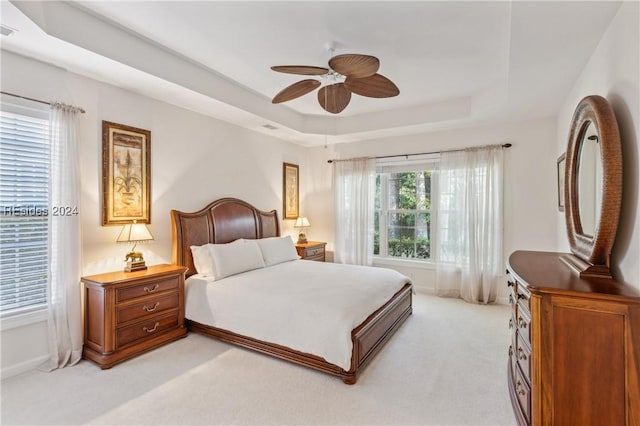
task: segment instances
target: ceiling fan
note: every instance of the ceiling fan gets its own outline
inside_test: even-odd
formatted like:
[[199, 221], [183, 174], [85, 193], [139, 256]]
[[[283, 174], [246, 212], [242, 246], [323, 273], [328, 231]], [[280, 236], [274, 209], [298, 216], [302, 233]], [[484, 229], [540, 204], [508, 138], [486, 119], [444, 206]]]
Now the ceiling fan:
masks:
[[[331, 58], [328, 63], [328, 68], [322, 67], [299, 65], [272, 66], [271, 69], [278, 72], [301, 75], [322, 76], [327, 82], [318, 92], [318, 101], [323, 109], [331, 113], [336, 114], [344, 110], [350, 101], [352, 93], [366, 97], [379, 98], [393, 97], [399, 95], [399, 89], [392, 81], [377, 72], [380, 65], [379, 59], [373, 56], [357, 54], [343, 54]], [[280, 103], [292, 100], [311, 92], [322, 85], [320, 81], [313, 79], [305, 79], [286, 87], [272, 99], [272, 104]]]

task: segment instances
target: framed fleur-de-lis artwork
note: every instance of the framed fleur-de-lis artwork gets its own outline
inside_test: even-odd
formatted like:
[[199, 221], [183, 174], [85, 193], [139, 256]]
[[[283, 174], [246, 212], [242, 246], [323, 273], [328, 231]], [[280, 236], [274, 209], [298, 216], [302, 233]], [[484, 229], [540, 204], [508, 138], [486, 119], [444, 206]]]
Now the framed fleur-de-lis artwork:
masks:
[[283, 219], [296, 219], [299, 215], [299, 166], [294, 164], [287, 163], [283, 163]]
[[120, 225], [134, 222], [141, 223], [150, 223], [150, 149], [151, 131], [106, 121], [102, 121], [103, 154], [102, 159], [102, 225]]

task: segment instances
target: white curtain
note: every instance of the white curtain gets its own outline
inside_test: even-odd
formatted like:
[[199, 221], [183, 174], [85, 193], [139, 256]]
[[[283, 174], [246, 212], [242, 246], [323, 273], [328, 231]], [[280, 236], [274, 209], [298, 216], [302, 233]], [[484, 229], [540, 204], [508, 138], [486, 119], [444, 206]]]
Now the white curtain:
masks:
[[51, 105], [50, 124], [50, 141], [51, 147], [49, 201], [49, 266], [48, 319], [49, 359], [41, 368], [49, 371], [75, 364], [81, 359], [82, 347], [81, 288], [80, 284], [81, 268], [81, 229], [79, 215], [80, 188], [77, 131], [77, 118], [79, 111], [76, 107], [55, 103]]
[[374, 199], [375, 193], [375, 158], [362, 158], [350, 160], [339, 160], [334, 163], [334, 189], [336, 214], [335, 219], [335, 245], [334, 262], [343, 263], [363, 265], [371, 265], [373, 254]]
[[503, 158], [502, 147], [498, 145], [488, 147], [472, 148], [456, 152], [442, 153], [438, 175], [439, 185], [439, 197], [436, 201], [439, 246], [436, 285], [436, 293], [441, 296], [460, 297], [466, 301], [476, 303], [490, 303], [496, 300], [498, 283], [501, 278], [503, 267], [502, 250], [503, 228]]

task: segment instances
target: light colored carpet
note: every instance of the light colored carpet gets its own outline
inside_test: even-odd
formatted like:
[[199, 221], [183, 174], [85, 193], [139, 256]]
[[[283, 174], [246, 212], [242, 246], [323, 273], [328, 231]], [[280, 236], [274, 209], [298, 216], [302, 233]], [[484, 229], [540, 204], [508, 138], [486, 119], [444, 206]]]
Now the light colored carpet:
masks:
[[509, 307], [471, 305], [459, 300], [416, 295], [414, 299], [414, 313], [366, 369], [355, 386], [345, 385], [337, 378], [226, 344], [195, 334], [104, 371], [88, 361], [83, 361], [74, 367], [48, 373], [35, 371], [1, 381], [1, 424], [290, 424], [368, 424], [515, 425], [508, 394], [506, 370], [507, 360]]

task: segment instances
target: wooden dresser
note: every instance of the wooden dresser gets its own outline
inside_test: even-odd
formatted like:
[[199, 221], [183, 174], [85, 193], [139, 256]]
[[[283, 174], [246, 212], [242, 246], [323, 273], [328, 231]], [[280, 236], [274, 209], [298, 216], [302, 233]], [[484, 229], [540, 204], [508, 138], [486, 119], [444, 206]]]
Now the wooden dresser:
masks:
[[325, 250], [326, 242], [318, 242], [310, 241], [306, 243], [300, 243], [296, 244], [296, 249], [299, 256], [303, 259], [308, 260], [312, 260], [324, 262], [325, 260]]
[[142, 271], [132, 272], [115, 272], [83, 277], [85, 301], [84, 343], [83, 356], [96, 362], [104, 369], [111, 367], [115, 364], [166, 343], [185, 336], [187, 331], [184, 325], [184, 278], [187, 267], [173, 265], [156, 265]]
[[640, 425], [640, 292], [606, 278], [582, 278], [559, 259], [564, 255], [560, 253], [515, 251], [509, 258], [507, 272], [513, 314], [508, 324], [512, 331], [509, 349], [508, 380], [511, 400], [519, 425]]

